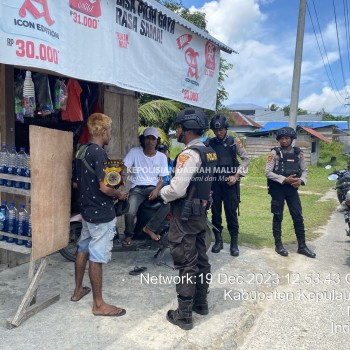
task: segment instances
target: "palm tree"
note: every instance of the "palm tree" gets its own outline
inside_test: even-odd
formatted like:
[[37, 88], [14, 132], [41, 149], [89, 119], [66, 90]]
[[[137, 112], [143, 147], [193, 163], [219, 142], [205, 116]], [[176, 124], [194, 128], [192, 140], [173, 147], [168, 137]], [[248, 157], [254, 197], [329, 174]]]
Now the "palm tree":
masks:
[[160, 99], [156, 100], [152, 100], [143, 104], [140, 104], [138, 109], [139, 115], [139, 124], [142, 126], [153, 126], [158, 127], [163, 130], [167, 134], [174, 123], [175, 118], [181, 107], [181, 103], [171, 100], [163, 100]]

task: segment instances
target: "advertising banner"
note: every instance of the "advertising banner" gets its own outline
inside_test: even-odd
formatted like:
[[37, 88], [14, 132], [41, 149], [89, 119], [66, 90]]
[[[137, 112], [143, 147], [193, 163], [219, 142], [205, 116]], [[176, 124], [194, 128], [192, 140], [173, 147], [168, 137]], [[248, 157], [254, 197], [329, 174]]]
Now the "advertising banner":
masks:
[[123, 88], [160, 96], [205, 108], [215, 110], [220, 56], [220, 50], [216, 45], [185, 28], [163, 13], [155, 2], [135, 0], [0, 0], [0, 63], [44, 69], [79, 79], [115, 85]]

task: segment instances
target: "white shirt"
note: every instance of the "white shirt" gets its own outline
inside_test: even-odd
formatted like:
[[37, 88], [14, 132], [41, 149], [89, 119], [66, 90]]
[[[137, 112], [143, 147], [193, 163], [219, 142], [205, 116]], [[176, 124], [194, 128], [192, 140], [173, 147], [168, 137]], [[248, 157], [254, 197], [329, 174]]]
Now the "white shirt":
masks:
[[167, 159], [165, 154], [157, 151], [155, 155], [151, 157], [146, 156], [143, 151], [143, 147], [133, 147], [126, 155], [123, 161], [128, 170], [127, 180], [131, 183], [131, 188], [140, 185], [149, 185], [156, 186], [160, 177], [163, 177], [169, 175]]

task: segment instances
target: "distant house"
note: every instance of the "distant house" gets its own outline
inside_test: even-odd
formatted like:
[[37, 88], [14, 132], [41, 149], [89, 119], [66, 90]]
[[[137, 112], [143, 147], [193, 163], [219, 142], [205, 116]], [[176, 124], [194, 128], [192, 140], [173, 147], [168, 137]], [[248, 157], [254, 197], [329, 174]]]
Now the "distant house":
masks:
[[336, 130], [333, 135], [333, 140], [337, 142], [343, 143], [346, 146], [347, 150], [350, 146], [350, 129], [344, 129], [340, 130]]
[[229, 110], [232, 111], [239, 112], [248, 116], [255, 116], [258, 111], [258, 113], [268, 111], [268, 109], [264, 108], [264, 107], [253, 104], [243, 103], [239, 104], [231, 104], [225, 107]]
[[243, 134], [257, 131], [262, 128], [262, 126], [254, 121], [252, 119], [245, 115], [239, 112], [232, 112], [230, 113], [225, 113], [225, 115], [228, 121], [229, 125], [229, 126], [228, 130], [232, 131], [238, 134]]
[[[267, 108], [263, 107], [253, 104], [231, 104], [225, 107], [229, 110], [239, 112], [249, 117], [256, 122], [263, 126], [270, 122], [279, 122], [288, 121], [289, 117], [284, 115], [284, 111], [282, 110], [276, 111], [272, 111]], [[309, 122], [322, 121], [322, 114], [307, 114], [303, 115], [297, 115], [297, 122]]]
[[[350, 139], [350, 135], [345, 136], [342, 131], [348, 130], [348, 126], [347, 121], [305, 121], [303, 122], [298, 120], [298, 126], [313, 129], [320, 134], [324, 136], [328, 139], [344, 143], [345, 145], [349, 144]], [[288, 121], [275, 121], [266, 123], [260, 131], [263, 132], [265, 131], [276, 130], [283, 127], [288, 126]]]
[[[264, 125], [270, 122], [288, 122], [289, 120], [289, 116], [284, 116], [284, 112], [282, 111], [272, 113], [263, 115], [261, 114], [256, 115], [254, 118], [255, 121], [262, 125]], [[298, 115], [297, 118], [297, 123], [304, 122], [302, 123], [307, 122], [311, 123], [319, 121], [322, 121], [322, 115], [318, 114], [307, 114], [305, 115]], [[276, 113], [282, 112], [282, 114], [280, 115]]]
[[[332, 141], [326, 137], [316, 131], [312, 129], [307, 127], [297, 126], [297, 139], [294, 146], [300, 147], [303, 151], [307, 164], [317, 164], [319, 157], [320, 141], [331, 143]], [[247, 134], [246, 137], [245, 147], [249, 155], [256, 157], [261, 155], [265, 155], [273, 148], [279, 145], [275, 138], [276, 137], [276, 133], [279, 128], [273, 130], [263, 131]]]
[[[303, 121], [297, 120], [297, 125], [302, 126], [308, 127], [313, 129], [325, 127], [334, 127], [343, 130], [348, 128], [348, 125], [346, 121]], [[274, 121], [266, 122], [263, 126], [263, 128], [259, 131], [267, 131], [281, 128], [287, 126], [288, 126], [289, 122], [287, 118], [285, 121]]]

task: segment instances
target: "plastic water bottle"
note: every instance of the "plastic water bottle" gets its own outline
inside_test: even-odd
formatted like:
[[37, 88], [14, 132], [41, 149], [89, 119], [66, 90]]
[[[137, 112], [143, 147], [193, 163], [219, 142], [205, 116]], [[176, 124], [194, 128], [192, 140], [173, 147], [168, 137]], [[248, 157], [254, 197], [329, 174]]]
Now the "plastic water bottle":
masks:
[[[16, 151], [16, 147], [14, 146], [12, 146], [8, 153], [8, 164], [7, 166], [8, 174], [17, 175], [18, 156], [18, 155]], [[11, 187], [13, 187], [15, 181], [11, 180], [7, 180], [6, 186]]]
[[34, 117], [34, 112], [36, 108], [34, 83], [31, 76], [31, 72], [30, 71], [26, 71], [26, 76], [23, 85], [23, 97], [22, 101], [23, 113], [25, 117]]
[[[21, 147], [19, 152], [18, 153], [17, 175], [20, 176], [25, 176], [25, 173], [27, 165], [27, 156], [25, 152], [25, 148], [23, 147]], [[13, 187], [20, 188], [24, 188], [24, 182], [19, 181], [15, 181], [15, 186]]]
[[[27, 233], [27, 237], [32, 237], [32, 229], [31, 216], [31, 212], [28, 217], [28, 222]], [[25, 245], [27, 248], [31, 248], [32, 246], [32, 241], [25, 240], [27, 241], [25, 241]]]
[[[20, 208], [18, 212], [18, 219], [17, 234], [20, 236], [26, 236], [27, 234], [28, 218], [28, 214], [24, 204], [20, 204]], [[20, 238], [18, 238], [16, 244], [19, 245], [24, 245], [26, 241]]]
[[[30, 163], [30, 156], [28, 153], [26, 156], [26, 164], [24, 174], [24, 176], [29, 177], [31, 176]], [[23, 188], [29, 190], [31, 184], [27, 182], [24, 182]]]
[[[8, 155], [7, 145], [2, 145], [2, 147], [0, 151], [0, 174], [2, 173], [7, 173]], [[0, 177], [0, 186], [6, 185], [7, 181], [2, 178], [1, 179], [1, 174]]]
[[[0, 207], [0, 231], [8, 232], [7, 231], [7, 215], [8, 210], [7, 203], [6, 201], [2, 201], [2, 205]], [[0, 241], [6, 241], [7, 239], [7, 237], [0, 234]]]
[[[18, 213], [14, 203], [10, 203], [10, 205], [8, 211], [8, 227], [7, 231], [8, 233], [17, 234], [17, 225]], [[11, 243], [15, 243], [16, 242], [15, 238], [11, 237], [7, 237], [7, 242]]]

